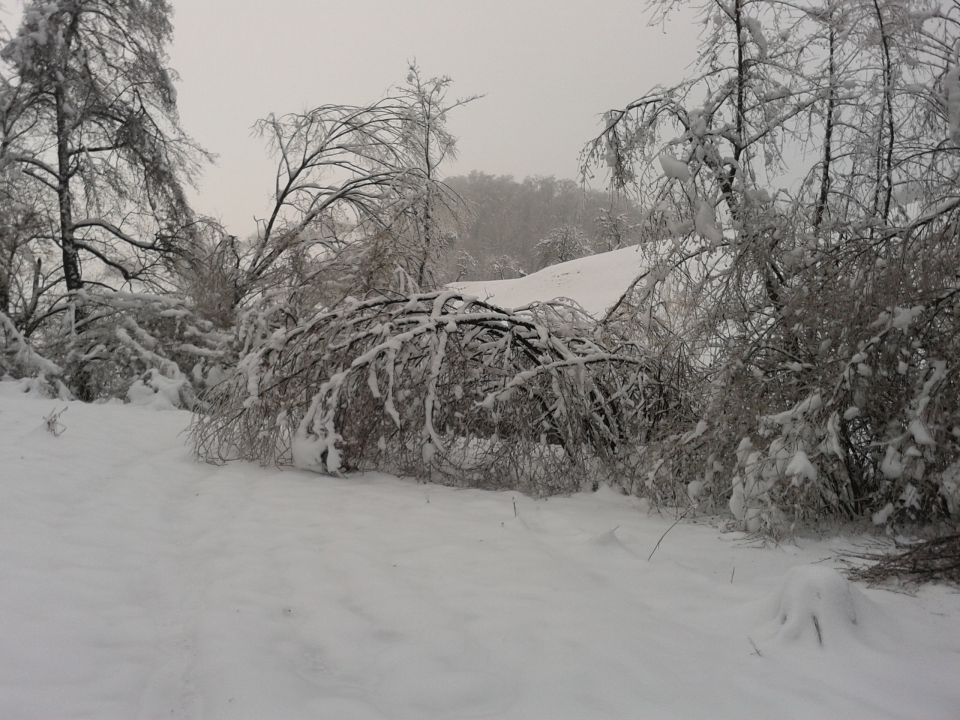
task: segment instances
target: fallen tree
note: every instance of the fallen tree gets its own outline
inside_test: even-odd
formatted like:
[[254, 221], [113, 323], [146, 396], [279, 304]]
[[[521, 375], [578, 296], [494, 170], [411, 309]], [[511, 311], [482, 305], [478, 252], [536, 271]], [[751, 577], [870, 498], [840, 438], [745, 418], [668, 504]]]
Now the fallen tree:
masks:
[[380, 469], [477, 487], [513, 487], [537, 494], [569, 491], [622, 470], [636, 444], [670, 406], [670, 389], [657, 381], [637, 347], [608, 348], [584, 335], [557, 332], [531, 312], [515, 313], [454, 291], [409, 295], [393, 294], [345, 304], [284, 328], [281, 304], [248, 314], [240, 327], [240, 341], [246, 352], [233, 373], [204, 396], [205, 413], [196, 416], [192, 434], [199, 457], [215, 462], [242, 459], [334, 472], [358, 469]]

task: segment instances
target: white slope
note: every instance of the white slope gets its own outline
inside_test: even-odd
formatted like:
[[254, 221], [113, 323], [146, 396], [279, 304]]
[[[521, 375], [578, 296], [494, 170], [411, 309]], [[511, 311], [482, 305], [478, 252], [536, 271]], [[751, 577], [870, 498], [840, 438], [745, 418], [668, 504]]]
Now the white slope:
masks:
[[558, 298], [569, 298], [574, 300], [592, 316], [599, 317], [616, 302], [632, 281], [646, 269], [637, 248], [633, 246], [590, 256], [550, 266], [522, 278], [501, 280], [477, 281], [455, 283], [450, 286], [458, 291], [484, 299], [505, 308], [515, 308], [524, 306], [536, 301], [546, 301]]
[[939, 587], [915, 596], [851, 587], [824, 563], [842, 543], [804, 542], [760, 550], [707, 524], [680, 524], [669, 532], [651, 561], [646, 558], [672, 520], [647, 512], [642, 502], [607, 491], [539, 502], [519, 495], [427, 486], [377, 474], [340, 479], [240, 464], [219, 468], [195, 463], [182, 442], [188, 415], [117, 405], [69, 405], [59, 438], [45, 431], [43, 417], [63, 404], [16, 395], [11, 382], [0, 387], [0, 719], [33, 720], [169, 718], [315, 720], [482, 718], [577, 720], [605, 718], [914, 718], [956, 720], [960, 698], [960, 594]]

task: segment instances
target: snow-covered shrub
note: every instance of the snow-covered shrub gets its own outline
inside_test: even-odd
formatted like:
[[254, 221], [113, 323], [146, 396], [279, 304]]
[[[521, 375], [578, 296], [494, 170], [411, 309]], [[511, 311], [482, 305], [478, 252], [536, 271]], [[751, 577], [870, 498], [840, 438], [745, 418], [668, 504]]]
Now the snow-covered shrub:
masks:
[[197, 393], [222, 376], [224, 363], [228, 362], [232, 334], [216, 330], [211, 323], [197, 317], [189, 305], [173, 295], [92, 292], [74, 294], [58, 328], [48, 328], [36, 337], [49, 357], [56, 358], [66, 384], [77, 397], [88, 400], [120, 398], [139, 403], [153, 402], [151, 395], [163, 396], [163, 405], [185, 408], [195, 407]]
[[72, 395], [62, 381], [63, 371], [60, 366], [45, 357], [35, 350], [29, 341], [17, 328], [13, 321], [4, 313], [0, 312], [0, 380], [5, 379], [24, 380], [25, 389], [42, 395], [67, 399]]
[[208, 411], [197, 416], [193, 433], [198, 454], [211, 462], [240, 458], [328, 471], [379, 468], [460, 484], [488, 487], [513, 487], [540, 494], [573, 490], [611, 473], [617, 461], [636, 442], [659, 393], [642, 356], [630, 347], [612, 351], [583, 336], [560, 336], [528, 314], [517, 314], [454, 292], [379, 297], [351, 302], [285, 327], [282, 305], [268, 305], [264, 312], [248, 314], [240, 328], [244, 353], [234, 373], [203, 396]]
[[958, 518], [952, 469], [960, 460], [960, 290], [956, 287], [916, 296], [918, 304], [888, 307], [868, 326], [872, 334], [862, 342], [844, 366], [832, 395], [832, 412], [823, 420], [823, 454], [852, 496], [840, 499], [873, 513], [876, 524], [899, 520], [919, 520], [947, 516]]
[[[745, 529], [779, 532], [792, 523], [832, 517], [867, 518], [879, 524], [958, 517], [958, 465], [960, 458], [960, 289], [945, 283], [949, 278], [918, 270], [904, 275], [884, 270], [859, 287], [833, 281], [814, 299], [801, 289], [786, 298], [783, 321], [768, 323], [762, 334], [754, 335], [746, 325], [721, 339], [703, 327], [701, 340], [722, 349], [713, 357], [704, 350], [679, 382], [690, 407], [671, 414], [653, 433], [643, 451], [657, 468], [644, 490], [660, 501], [695, 494], [700, 506], [717, 510], [728, 507]], [[646, 333], [651, 364], [673, 358], [675, 350]], [[901, 258], [900, 264], [917, 263], [916, 258]], [[696, 341], [695, 332], [684, 341]]]
[[893, 632], [892, 619], [861, 590], [834, 569], [820, 565], [799, 565], [791, 569], [779, 583], [776, 591], [769, 596], [765, 610], [766, 620], [756, 631], [757, 638], [765, 644], [784, 647], [801, 644], [835, 650], [851, 643], [869, 643]]

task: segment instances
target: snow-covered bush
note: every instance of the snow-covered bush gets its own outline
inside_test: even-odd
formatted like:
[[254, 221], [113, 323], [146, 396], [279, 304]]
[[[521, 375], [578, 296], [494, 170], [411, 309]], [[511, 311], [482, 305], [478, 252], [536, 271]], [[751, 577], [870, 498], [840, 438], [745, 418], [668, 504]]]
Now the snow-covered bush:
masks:
[[[793, 523], [833, 517], [872, 519], [877, 525], [960, 517], [959, 467], [960, 463], [960, 288], [942, 284], [950, 278], [917, 273], [924, 281], [911, 289], [888, 274], [855, 289], [840, 283], [825, 288], [815, 303], [802, 291], [787, 301], [788, 322], [769, 323], [761, 335], [753, 335], [747, 328], [721, 339], [702, 328], [700, 363], [691, 363], [677, 382], [690, 406], [666, 415], [643, 449], [654, 470], [641, 491], [657, 500], [684, 504], [686, 495], [708, 510], [728, 507], [743, 528], [779, 533]], [[648, 333], [651, 364], [677, 356], [669, 343], [657, 347]], [[701, 348], [712, 342], [718, 349], [716, 359]], [[892, 302], [909, 298], [902, 306]]]
[[18, 329], [13, 321], [4, 313], [0, 312], [0, 380], [7, 379], [22, 380], [26, 381], [26, 389], [46, 396], [69, 398], [71, 394], [62, 381], [63, 371], [60, 366], [45, 357], [35, 350], [29, 341]]
[[631, 348], [609, 349], [581, 335], [559, 335], [529, 315], [513, 313], [455, 292], [384, 296], [348, 303], [286, 327], [282, 305], [269, 305], [260, 313], [249, 313], [240, 329], [244, 354], [234, 373], [203, 396], [208, 411], [197, 416], [193, 433], [198, 454], [211, 462], [240, 458], [334, 472], [346, 469], [384, 469], [452, 483], [486, 487], [513, 487], [540, 494], [572, 490], [610, 475], [649, 422], [661, 389], [650, 376], [644, 357]]
[[199, 391], [220, 378], [229, 357], [232, 334], [216, 330], [209, 322], [198, 318], [189, 305], [173, 295], [90, 292], [75, 293], [63, 313], [58, 327], [44, 327], [32, 340], [61, 370], [61, 379], [76, 397], [88, 400], [119, 398], [135, 402], [156, 404], [152, 395], [163, 399], [161, 405], [193, 409]]

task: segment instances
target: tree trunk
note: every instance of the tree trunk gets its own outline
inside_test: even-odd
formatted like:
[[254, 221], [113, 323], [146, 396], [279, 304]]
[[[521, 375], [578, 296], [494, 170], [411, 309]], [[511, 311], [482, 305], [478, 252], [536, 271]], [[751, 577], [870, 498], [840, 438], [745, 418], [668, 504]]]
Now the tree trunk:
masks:
[[69, 132], [67, 124], [64, 92], [62, 86], [55, 89], [57, 131], [58, 183], [57, 190], [59, 211], [60, 239], [64, 275], [67, 289], [71, 292], [82, 289], [83, 285], [78, 249], [74, 241], [74, 231], [72, 219], [72, 201], [70, 183], [71, 171], [69, 165]]
[[829, 94], [825, 116], [824, 144], [820, 190], [815, 210], [814, 229], [818, 231], [824, 219], [831, 187], [831, 172], [834, 117], [836, 102], [836, 69], [835, 56], [836, 32], [831, 22], [829, 33], [829, 73], [828, 78]]
[[[68, 293], [72, 294], [83, 288], [83, 282], [78, 248], [74, 240], [74, 230], [72, 216], [72, 197], [70, 183], [71, 175], [69, 145], [69, 132], [64, 89], [59, 86], [55, 89], [58, 169], [57, 186], [61, 249], [64, 278]], [[73, 370], [70, 386], [78, 400], [89, 402], [97, 397], [89, 370], [85, 365], [81, 364]], [[79, 335], [82, 329], [76, 329], [85, 316], [82, 306], [74, 303], [72, 307], [74, 332]]]
[[2, 252], [2, 256], [0, 256], [0, 312], [9, 316], [10, 311], [11, 289], [11, 277], [14, 266], [15, 245], [14, 232], [9, 236], [2, 230], [0, 230], [0, 252]]
[[10, 295], [8, 269], [5, 267], [0, 267], [0, 314], [9, 315]]
[[423, 209], [422, 232], [422, 239], [423, 247], [417, 274], [417, 285], [423, 289], [428, 272], [430, 255], [433, 250], [433, 206], [432, 185], [434, 178], [434, 168], [431, 157], [431, 148], [430, 141], [433, 130], [429, 107], [425, 111], [424, 148], [424, 167], [427, 183]]

